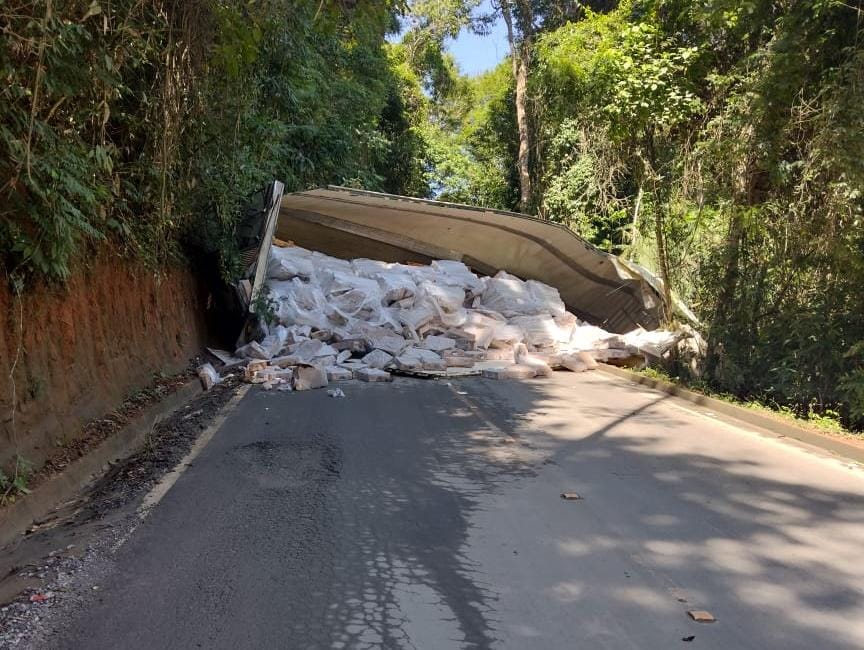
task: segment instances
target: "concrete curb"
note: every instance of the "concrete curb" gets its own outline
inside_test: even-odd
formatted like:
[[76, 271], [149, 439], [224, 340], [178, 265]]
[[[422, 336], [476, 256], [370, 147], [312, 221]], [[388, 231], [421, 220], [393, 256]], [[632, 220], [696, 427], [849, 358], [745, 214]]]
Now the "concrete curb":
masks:
[[28, 494], [0, 512], [0, 549], [24, 533], [33, 522], [44, 518], [61, 503], [75, 495], [81, 488], [102, 475], [108, 470], [107, 464], [130, 456], [141, 448], [148, 434], [156, 424], [203, 392], [196, 378], [163, 399], [145, 408], [139, 416], [86, 455], [71, 463], [66, 469], [50, 478]]
[[608, 374], [661, 391], [736, 420], [765, 430], [779, 437], [788, 437], [813, 446], [842, 457], [864, 464], [864, 447], [845, 442], [841, 439], [803, 428], [792, 423], [788, 423], [746, 408], [691, 391], [669, 382], [648, 377], [620, 368], [601, 363], [598, 369]]

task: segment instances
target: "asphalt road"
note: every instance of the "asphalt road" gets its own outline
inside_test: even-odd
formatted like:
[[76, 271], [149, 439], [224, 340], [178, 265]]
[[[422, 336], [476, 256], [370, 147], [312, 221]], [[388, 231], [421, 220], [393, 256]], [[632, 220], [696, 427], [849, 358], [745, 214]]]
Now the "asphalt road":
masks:
[[[595, 373], [556, 373], [554, 380], [525, 382], [401, 380], [392, 385], [345, 384], [345, 399], [332, 399], [323, 391], [292, 394], [251, 390], [232, 412], [206, 448], [115, 556], [116, 564], [92, 603], [63, 636], [62, 648], [377, 648], [648, 649], [691, 648], [816, 650], [864, 647], [864, 473], [835, 459], [707, 417], [661, 394]], [[687, 619], [687, 609], [709, 610], [718, 621], [703, 625]], [[562, 501], [563, 491], [578, 492], [582, 500]]]

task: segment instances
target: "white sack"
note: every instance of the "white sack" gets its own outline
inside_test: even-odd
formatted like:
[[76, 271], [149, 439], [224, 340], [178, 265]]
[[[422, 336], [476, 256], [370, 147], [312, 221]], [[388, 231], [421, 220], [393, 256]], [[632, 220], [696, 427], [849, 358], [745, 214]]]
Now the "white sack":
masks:
[[453, 338], [442, 336], [433, 336], [435, 335], [426, 337], [423, 343], [423, 347], [428, 350], [431, 350], [439, 353], [445, 350], [455, 348], [456, 342]]
[[436, 260], [432, 262], [431, 267], [436, 273], [440, 282], [454, 286], [458, 286], [468, 291], [472, 291], [482, 287], [482, 283], [479, 277], [472, 272], [465, 264], [459, 261], [447, 260]]
[[369, 367], [379, 369], [384, 369], [393, 360], [393, 356], [382, 350], [375, 349], [371, 352], [362, 358], [362, 362]]
[[530, 280], [525, 283], [529, 293], [535, 303], [539, 313], [547, 313], [556, 316], [562, 316], [566, 311], [565, 305], [560, 297], [559, 290], [536, 280]]
[[401, 309], [394, 312], [398, 321], [415, 332], [424, 326], [432, 322], [436, 314], [435, 309], [429, 304], [422, 304], [409, 309]]
[[307, 280], [313, 275], [314, 271], [312, 260], [312, 252], [302, 248], [294, 246], [284, 248], [272, 246], [270, 258], [268, 265], [267, 278], [277, 280], [290, 280], [297, 277]]
[[396, 360], [397, 366], [402, 369], [407, 370], [446, 370], [446, 364], [443, 358], [433, 351], [421, 348], [414, 347], [410, 347], [403, 352]]
[[552, 317], [547, 315], [540, 315], [536, 316], [520, 316], [510, 319], [510, 324], [519, 328], [524, 334], [524, 342], [530, 346], [537, 348], [547, 348], [554, 347], [557, 343], [559, 335], [559, 329]]
[[569, 343], [573, 335], [574, 330], [578, 326], [579, 322], [577, 317], [571, 313], [567, 312], [563, 314], [555, 317], [554, 320], [558, 330], [557, 342], [561, 344], [565, 344]]
[[569, 347], [574, 350], [582, 350], [603, 349], [608, 348], [607, 340], [615, 336], [600, 328], [592, 325], [583, 324], [575, 328], [570, 340]]
[[494, 348], [510, 347], [522, 341], [524, 337], [522, 329], [518, 326], [505, 323], [501, 323], [496, 326], [492, 338], [490, 346]]
[[518, 343], [514, 349], [514, 359], [517, 365], [530, 368], [535, 371], [535, 376], [550, 376], [553, 372], [551, 368], [545, 361], [534, 356], [529, 353], [524, 343]]

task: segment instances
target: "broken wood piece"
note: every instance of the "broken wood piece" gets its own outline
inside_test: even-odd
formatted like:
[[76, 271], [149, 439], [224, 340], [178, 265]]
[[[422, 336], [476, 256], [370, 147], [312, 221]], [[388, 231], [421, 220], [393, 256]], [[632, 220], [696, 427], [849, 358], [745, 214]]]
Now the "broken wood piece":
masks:
[[715, 617], [709, 612], [704, 610], [688, 610], [687, 613], [689, 617], [693, 620], [697, 622], [704, 623], [711, 623], [716, 621]]
[[210, 348], [206, 348], [209, 353], [216, 358], [223, 364], [222, 371], [238, 366], [246, 362], [246, 359], [234, 356], [233, 354], [225, 350]]
[[354, 379], [354, 374], [352, 370], [336, 366], [328, 366], [326, 371], [328, 382], [347, 381]]
[[485, 378], [498, 380], [511, 379], [528, 379], [536, 376], [536, 372], [534, 368], [516, 365], [499, 368], [487, 368], [482, 370], [482, 376]]
[[347, 339], [330, 344], [337, 351], [348, 351], [355, 354], [366, 354], [368, 350], [367, 344], [364, 340], [355, 338], [356, 339]]
[[386, 371], [374, 368], [366, 368], [357, 371], [356, 374], [357, 379], [364, 382], [388, 382], [392, 381], [392, 376]]
[[567, 500], [581, 500], [582, 498], [578, 493], [572, 492], [565, 492], [560, 495], [562, 499]]
[[450, 368], [451, 367], [472, 368], [475, 364], [475, 359], [468, 357], [451, 355], [444, 358], [446, 367]]

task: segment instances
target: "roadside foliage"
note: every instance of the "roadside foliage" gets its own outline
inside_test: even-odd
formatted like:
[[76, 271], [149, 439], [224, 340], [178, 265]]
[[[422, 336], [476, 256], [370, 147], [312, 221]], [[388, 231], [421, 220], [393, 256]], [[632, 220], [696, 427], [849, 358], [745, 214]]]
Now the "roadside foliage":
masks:
[[[181, 243], [190, 240], [220, 253], [226, 277], [238, 271], [231, 241], [241, 199], [275, 177], [285, 182], [288, 191], [328, 182], [382, 189], [400, 158], [405, 121], [398, 77], [389, 65], [383, 35], [396, 27], [393, 2], [272, 0], [252, 3], [239, 0], [113, 0], [76, 0], [37, 2], [13, 0], [0, 7], [2, 96], [0, 103], [0, 241], [8, 274], [63, 280], [94, 246], [114, 247], [157, 266], [181, 254]], [[388, 189], [405, 190], [391, 178]]]
[[[710, 389], [786, 407], [804, 416], [837, 417], [859, 429], [864, 423], [864, 111], [864, 55], [861, 0], [607, 0], [403, 1], [341, 0], [142, 0], [9, 0], [0, 9], [0, 74], [0, 241], [6, 278], [19, 292], [30, 281], [63, 281], [96, 250], [108, 249], [143, 260], [154, 269], [184, 256], [190, 248], [215, 255], [226, 279], [240, 271], [233, 241], [242, 198], [276, 177], [291, 191], [327, 182], [514, 210], [520, 208], [569, 227], [595, 245], [649, 267], [696, 312], [708, 344], [708, 356], [698, 369], [683, 364], [670, 370]], [[445, 44], [465, 27], [482, 35], [504, 16], [511, 22], [510, 46], [518, 56], [479, 76], [463, 76]], [[518, 108], [515, 69], [526, 85]]]
[[[792, 409], [804, 417], [839, 417], [856, 428], [864, 424], [864, 229], [862, 218], [864, 183], [864, 48], [861, 43], [862, 3], [836, 0], [801, 2], [774, 0], [626, 0], [580, 4], [584, 8], [564, 21], [550, 19], [552, 2], [520, 2], [542, 16], [535, 21], [529, 73], [533, 213], [567, 225], [593, 244], [651, 268], [696, 311], [709, 344], [708, 357], [697, 372], [685, 365], [670, 370], [705, 388]], [[436, 157], [434, 172], [443, 196], [506, 209], [519, 208], [513, 78], [507, 60], [494, 70], [466, 81], [472, 93], [455, 131], [436, 136], [455, 143]]]

